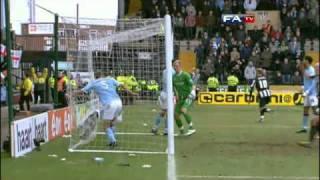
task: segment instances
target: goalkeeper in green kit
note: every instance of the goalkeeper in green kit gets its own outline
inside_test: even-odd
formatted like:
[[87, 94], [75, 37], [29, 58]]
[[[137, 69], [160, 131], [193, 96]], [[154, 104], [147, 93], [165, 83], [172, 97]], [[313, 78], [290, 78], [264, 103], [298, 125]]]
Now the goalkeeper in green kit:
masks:
[[[192, 120], [191, 116], [188, 114], [188, 110], [196, 96], [195, 89], [193, 82], [189, 73], [183, 71], [182, 69], [180, 60], [174, 60], [173, 65], [176, 73], [174, 74], [173, 79], [173, 86], [176, 98], [175, 115], [175, 121], [180, 131], [180, 134], [188, 136], [191, 135], [197, 131], [193, 128]], [[181, 119], [182, 115], [184, 117], [187, 122], [189, 126], [187, 133], [186, 131], [185, 133], [184, 128]]]

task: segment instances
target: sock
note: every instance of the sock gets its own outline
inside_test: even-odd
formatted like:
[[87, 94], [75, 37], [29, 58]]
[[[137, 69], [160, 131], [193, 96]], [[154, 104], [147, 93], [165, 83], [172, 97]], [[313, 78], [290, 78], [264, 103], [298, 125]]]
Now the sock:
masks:
[[264, 108], [260, 110], [260, 116], [264, 116], [265, 111], [266, 113], [266, 108]]
[[111, 127], [114, 137], [116, 137], [116, 130], [115, 126], [113, 126]]
[[183, 113], [183, 115], [185, 119], [189, 125], [190, 128], [192, 128], [192, 118], [189, 114], [185, 113]]
[[308, 115], [304, 115], [303, 118], [303, 129], [308, 129]]
[[161, 116], [158, 114], [155, 119], [154, 128], [157, 129], [159, 128], [161, 121]]
[[309, 140], [311, 143], [314, 139], [314, 137], [318, 131], [318, 127], [312, 126], [311, 127], [309, 136]]
[[110, 143], [115, 142], [116, 142], [116, 141], [112, 128], [108, 127], [106, 131], [106, 133]]
[[264, 119], [264, 115], [262, 115], [261, 114], [260, 119]]
[[183, 126], [182, 123], [181, 119], [179, 118], [181, 117], [175, 119], [176, 125], [177, 125], [179, 129]]

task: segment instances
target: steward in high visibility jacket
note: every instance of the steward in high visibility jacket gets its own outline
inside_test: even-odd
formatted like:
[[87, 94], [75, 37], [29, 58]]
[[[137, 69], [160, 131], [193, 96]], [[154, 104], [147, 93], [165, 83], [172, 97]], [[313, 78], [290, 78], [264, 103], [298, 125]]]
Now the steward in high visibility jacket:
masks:
[[152, 91], [158, 91], [159, 90], [159, 86], [157, 82], [154, 80], [149, 80], [147, 84], [147, 90]]
[[30, 101], [32, 101], [32, 88], [33, 84], [28, 74], [27, 73], [21, 85], [20, 93], [21, 91], [19, 103], [20, 107], [20, 110], [23, 111], [24, 109], [24, 102], [26, 101], [27, 106], [27, 110], [30, 111]]
[[48, 82], [49, 86], [52, 99], [53, 100], [54, 100], [55, 86], [55, 79], [53, 75], [52, 74], [48, 80]]
[[136, 92], [138, 92], [138, 85], [139, 85], [137, 80], [136, 80], [135, 76], [131, 75], [132, 76], [128, 76], [127, 79], [127, 85], [130, 90]]
[[37, 104], [39, 96], [40, 96], [40, 103], [44, 103], [45, 97], [46, 84], [46, 80], [48, 75], [48, 69], [46, 68], [44, 68], [43, 72], [38, 72], [36, 75], [34, 67], [31, 68], [32, 77], [34, 84], [34, 103]]
[[228, 90], [228, 92], [237, 92], [237, 86], [239, 82], [238, 78], [235, 76], [231, 74], [231, 76], [230, 74], [227, 78]]
[[141, 90], [147, 90], [147, 84], [146, 80], [139, 80], [138, 83]]
[[207, 83], [208, 91], [211, 92], [216, 92], [218, 87], [219, 87], [219, 82], [217, 78], [213, 76], [212, 76], [208, 78]]
[[[118, 75], [120, 76], [117, 76], [116, 80], [121, 83], [125, 85], [127, 85], [127, 80], [126, 76], [122, 75]], [[119, 88], [119, 90], [124, 90], [121, 88]]]
[[77, 89], [77, 84], [76, 80], [72, 79], [70, 79], [69, 84], [72, 89]]

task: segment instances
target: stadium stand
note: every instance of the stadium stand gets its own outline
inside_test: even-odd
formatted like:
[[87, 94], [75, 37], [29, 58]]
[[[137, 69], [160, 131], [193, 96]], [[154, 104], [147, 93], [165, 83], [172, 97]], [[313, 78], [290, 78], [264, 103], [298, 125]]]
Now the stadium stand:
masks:
[[[286, 1], [268, 0], [246, 0], [242, 1], [234, 0], [176, 0], [175, 2], [163, 0], [153, 0], [151, 1], [141, 0], [142, 4], [141, 10], [136, 10], [136, 15], [146, 18], [151, 18], [162, 17], [166, 14], [172, 14], [175, 33], [175, 37], [179, 42], [179, 48], [184, 52], [187, 47], [188, 52], [195, 56], [196, 66], [201, 69], [204, 64], [209, 58], [212, 62], [214, 74], [222, 78], [222, 82], [226, 82], [226, 77], [233, 71], [240, 71], [239, 77], [240, 83], [245, 83], [244, 70], [250, 60], [258, 60], [254, 64], [256, 68], [261, 67], [266, 69], [268, 78], [271, 84], [280, 83], [280, 84], [297, 85], [302, 84], [292, 80], [296, 73], [299, 62], [305, 54], [312, 55], [315, 60], [319, 62], [319, 41], [318, 37], [319, 31], [319, 3], [315, 0], [290, 0]], [[222, 14], [245, 14], [247, 10], [274, 11], [279, 13], [279, 17], [275, 19], [281, 23], [279, 28], [269, 21], [258, 28], [247, 28], [246, 25], [226, 25], [222, 23], [220, 18]], [[235, 59], [231, 58], [231, 53], [234, 46], [240, 54], [240, 58]], [[223, 68], [222, 77], [221, 72], [216, 71], [217, 67]], [[218, 64], [218, 59], [222, 59], [222, 64]], [[284, 63], [285, 59], [288, 59], [288, 64]], [[202, 83], [207, 82], [202, 77]], [[180, 52], [179, 57], [183, 57]], [[282, 77], [286, 73], [286, 78]], [[201, 76], [205, 76], [202, 72]], [[203, 33], [201, 30], [203, 26]]]

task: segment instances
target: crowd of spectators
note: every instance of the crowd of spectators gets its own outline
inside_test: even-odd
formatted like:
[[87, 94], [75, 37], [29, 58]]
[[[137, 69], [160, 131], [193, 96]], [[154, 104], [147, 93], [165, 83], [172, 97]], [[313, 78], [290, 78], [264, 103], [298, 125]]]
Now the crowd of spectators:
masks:
[[[200, 69], [202, 81], [206, 81], [210, 75], [215, 75], [221, 83], [226, 82], [227, 75], [231, 73], [236, 75], [242, 83], [250, 81], [244, 73], [248, 66], [255, 68], [264, 68], [268, 73], [268, 79], [274, 84], [301, 84], [302, 80], [299, 68], [303, 56], [306, 49], [318, 51], [319, 11], [318, 0], [177, 0], [175, 5], [169, 5], [167, 0], [151, 0], [148, 4], [144, 3], [144, 7], [141, 16], [149, 18], [157, 18], [162, 17], [166, 14], [171, 14], [173, 21], [176, 40], [199, 41], [199, 45], [193, 49], [197, 58], [197, 68]], [[273, 27], [269, 20], [260, 30], [256, 27], [251, 30], [246, 30], [246, 25], [227, 25], [221, 22], [221, 14], [243, 14], [248, 10], [279, 10], [281, 21], [281, 28], [277, 28]]]

